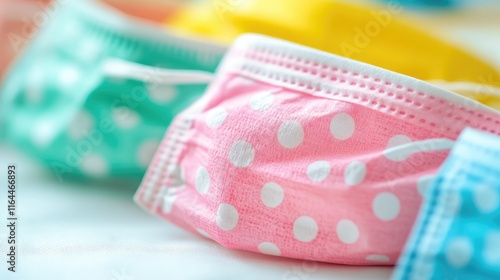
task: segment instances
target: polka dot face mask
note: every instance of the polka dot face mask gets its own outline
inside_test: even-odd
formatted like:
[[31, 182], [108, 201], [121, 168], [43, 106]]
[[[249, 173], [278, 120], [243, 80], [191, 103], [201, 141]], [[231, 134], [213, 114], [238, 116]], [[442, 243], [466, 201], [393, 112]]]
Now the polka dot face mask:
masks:
[[500, 153], [499, 138], [494, 136], [471, 129], [467, 129], [460, 137], [446, 161], [440, 169], [436, 179], [429, 187], [425, 194], [426, 198], [394, 275], [392, 279], [497, 279], [500, 274], [500, 222], [498, 218], [500, 213], [500, 183], [499, 179], [500, 167], [499, 163]]
[[[143, 175], [165, 131], [173, 117], [195, 101], [204, 91], [208, 80], [167, 82], [156, 79], [160, 68], [183, 69], [214, 71], [225, 49], [220, 47], [171, 35], [165, 32], [163, 28], [129, 18], [93, 1], [57, 1], [47, 11], [54, 11], [53, 15], [11, 70], [2, 88], [1, 99], [2, 132], [3, 136], [26, 152], [42, 160], [60, 180], [73, 176], [82, 176], [94, 178], [130, 178], [139, 180]], [[140, 77], [136, 75], [136, 68], [145, 69]], [[117, 64], [115, 60], [129, 63]]]
[[405, 242], [421, 202], [420, 193], [443, 161], [461, 130], [469, 126], [500, 133], [500, 114], [476, 102], [418, 80], [375, 67], [279, 40], [257, 35], [244, 35], [237, 40], [223, 61], [214, 81], [202, 99], [177, 117], [168, 131], [136, 196], [136, 201], [146, 209], [190, 231], [207, 236], [227, 247], [288, 257], [344, 264], [394, 264]]

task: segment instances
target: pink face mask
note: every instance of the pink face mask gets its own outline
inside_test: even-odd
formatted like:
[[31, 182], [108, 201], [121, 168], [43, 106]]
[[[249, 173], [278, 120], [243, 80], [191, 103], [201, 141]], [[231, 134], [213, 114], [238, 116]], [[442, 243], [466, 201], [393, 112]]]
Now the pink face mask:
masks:
[[204, 97], [174, 121], [156, 155], [136, 196], [136, 201], [146, 209], [192, 232], [197, 232], [227, 247], [288, 257], [344, 264], [395, 264], [416, 216], [426, 185], [446, 157], [455, 139], [466, 126], [500, 134], [500, 114], [475, 102], [418, 80], [365, 64], [279, 40], [257, 35], [246, 35], [239, 38], [225, 57], [214, 81]]

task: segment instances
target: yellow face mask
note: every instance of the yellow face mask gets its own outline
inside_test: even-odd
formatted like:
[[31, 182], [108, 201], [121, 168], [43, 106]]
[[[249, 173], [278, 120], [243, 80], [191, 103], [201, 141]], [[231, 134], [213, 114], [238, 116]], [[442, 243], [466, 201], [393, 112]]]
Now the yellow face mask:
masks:
[[494, 67], [461, 49], [415, 26], [422, 25], [401, 16], [403, 7], [397, 2], [383, 6], [360, 6], [333, 0], [276, 0], [272, 1], [262, 0], [218, 0], [185, 7], [172, 16], [167, 23], [174, 30], [192, 35], [202, 35], [217, 41], [229, 44], [240, 34], [249, 32], [263, 34], [280, 38], [371, 64], [420, 79], [432, 82], [490, 106], [500, 108], [499, 88], [500, 84], [500, 73]]

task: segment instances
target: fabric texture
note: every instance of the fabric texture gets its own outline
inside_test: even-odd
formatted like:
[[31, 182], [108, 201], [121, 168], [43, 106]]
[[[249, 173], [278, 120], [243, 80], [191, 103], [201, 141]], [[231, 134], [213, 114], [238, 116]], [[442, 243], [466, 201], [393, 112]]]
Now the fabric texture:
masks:
[[497, 279], [500, 274], [500, 223], [498, 219], [500, 212], [500, 182], [499, 178], [500, 170], [500, 138], [483, 132], [467, 129], [459, 138], [449, 157], [440, 169], [436, 179], [429, 187], [425, 194], [425, 200], [403, 255], [394, 274], [393, 279]]
[[2, 87], [0, 111], [3, 137], [26, 152], [44, 161], [61, 180], [72, 175], [90, 178], [134, 178], [140, 181], [166, 129], [175, 115], [197, 100], [206, 88], [206, 84], [173, 86], [160, 84], [152, 78], [147, 82], [109, 77], [104, 70], [104, 65], [111, 58], [162, 68], [200, 70], [213, 72], [225, 51], [223, 47], [169, 34], [159, 26], [130, 18], [112, 9], [94, 1], [66, 1], [56, 1], [48, 9], [53, 17], [29, 46], [11, 70]]
[[226, 247], [289, 257], [335, 263], [363, 265], [367, 264], [390, 265], [395, 263], [407, 238], [421, 202], [420, 194], [444, 160], [458, 135], [467, 125], [500, 134], [500, 114], [474, 101], [415, 79], [362, 63], [261, 35], [244, 35], [237, 40], [221, 64], [214, 81], [201, 99], [175, 119], [162, 142], [135, 198], [145, 209], [190, 231], [213, 239]]
[[493, 107], [500, 108], [498, 95], [492, 95], [493, 88], [500, 93], [500, 71], [489, 62], [457, 45], [433, 26], [426, 26], [425, 20], [417, 21], [405, 16], [403, 4], [396, 0], [378, 5], [358, 4], [336, 0], [279, 0], [275, 1], [259, 0], [222, 2], [194, 4], [178, 11], [166, 20], [168, 26], [185, 34], [203, 35], [221, 42], [230, 43], [240, 34], [249, 32], [263, 34], [287, 40], [364, 62], [419, 79], [428, 81], [465, 82], [474, 84], [472, 92], [468, 93], [468, 97]]
[[[248, 252], [229, 250], [207, 239], [188, 234], [174, 225], [162, 223], [159, 219], [148, 214], [131, 202], [136, 187], [133, 183], [116, 185], [101, 181], [83, 186], [79, 182], [67, 180], [62, 184], [53, 178], [48, 177], [38, 165], [22, 154], [0, 143], [0, 166], [7, 166], [15, 162], [22, 173], [22, 185], [19, 183], [22, 225], [18, 229], [22, 262], [16, 262], [16, 273], [12, 273], [5, 268], [0, 269], [0, 280], [43, 280], [60, 279], [83, 280], [95, 279], [110, 280], [227, 280], [231, 279], [244, 280], [306, 279], [311, 280], [388, 280], [391, 274], [392, 267], [347, 267], [309, 261], [275, 258]], [[0, 228], [0, 236], [8, 236], [10, 229], [5, 225]], [[0, 172], [0, 181], [8, 182], [7, 172]], [[2, 254], [8, 254], [6, 246]]]

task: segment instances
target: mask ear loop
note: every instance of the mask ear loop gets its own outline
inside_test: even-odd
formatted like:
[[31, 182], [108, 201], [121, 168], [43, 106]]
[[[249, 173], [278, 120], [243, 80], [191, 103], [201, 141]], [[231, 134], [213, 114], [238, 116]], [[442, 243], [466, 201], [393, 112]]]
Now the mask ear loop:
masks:
[[[411, 155], [417, 153], [431, 152], [440, 151], [448, 151], [452, 149], [455, 143], [455, 141], [445, 138], [433, 138], [420, 141], [414, 141], [401, 145], [387, 149], [383, 152], [384, 156], [391, 159], [395, 161], [402, 161]], [[435, 173], [431, 175], [428, 175], [419, 180], [418, 186], [418, 190], [423, 196], [427, 192], [427, 188], [430, 183], [437, 177]]]
[[192, 70], [188, 70], [168, 69], [149, 66], [114, 58], [112, 59], [108, 59], [104, 62], [103, 69], [104, 72], [108, 77], [129, 79], [141, 81], [149, 83], [162, 84], [186, 85], [195, 84], [208, 84], [213, 80], [214, 76], [212, 73], [204, 71]]
[[454, 145], [455, 141], [445, 138], [433, 138], [420, 141], [416, 141], [408, 143], [387, 149], [384, 151], [384, 155], [389, 158], [395, 158], [393, 159], [404, 158], [412, 154], [416, 153], [436, 151], [446, 150], [450, 150]]

